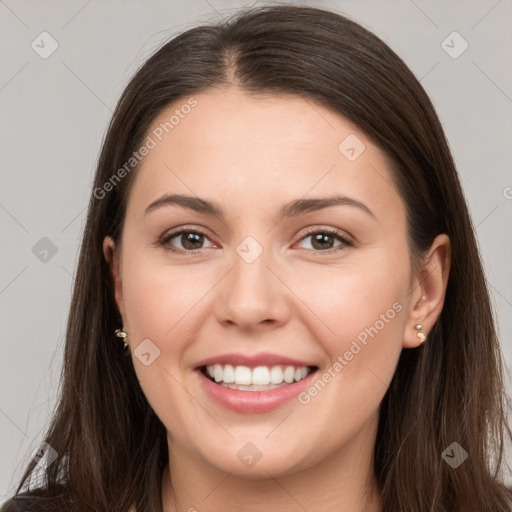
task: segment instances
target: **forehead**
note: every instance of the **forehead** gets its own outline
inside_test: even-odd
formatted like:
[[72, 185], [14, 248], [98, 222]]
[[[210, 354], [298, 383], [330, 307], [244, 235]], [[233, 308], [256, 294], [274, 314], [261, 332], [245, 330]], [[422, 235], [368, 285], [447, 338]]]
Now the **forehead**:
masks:
[[251, 96], [235, 87], [225, 90], [213, 90], [180, 99], [169, 106], [154, 120], [147, 134], [152, 140], [152, 148], [137, 169], [129, 203], [141, 209], [162, 194], [180, 193], [213, 199], [242, 207], [248, 205], [270, 208], [275, 199], [279, 198], [279, 204], [304, 196], [325, 196], [335, 192], [353, 196], [362, 201], [372, 203], [375, 209], [403, 214], [403, 205], [394, 186], [387, 157], [365, 134], [334, 110], [302, 96], [281, 95]]

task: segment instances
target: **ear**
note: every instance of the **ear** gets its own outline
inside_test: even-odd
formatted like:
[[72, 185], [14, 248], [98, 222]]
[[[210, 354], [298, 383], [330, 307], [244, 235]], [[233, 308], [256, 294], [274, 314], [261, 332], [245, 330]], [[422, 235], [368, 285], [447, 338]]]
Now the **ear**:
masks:
[[[426, 341], [429, 333], [441, 313], [444, 303], [451, 262], [451, 245], [449, 237], [445, 234], [441, 234], [436, 237], [424, 259], [418, 274], [413, 276], [410, 293], [412, 297], [410, 304], [403, 341], [403, 348], [414, 348], [421, 344], [422, 340], [417, 336], [418, 332], [423, 333]], [[423, 325], [420, 332], [414, 327], [419, 324]]]
[[103, 253], [109, 267], [111, 279], [113, 285], [115, 298], [117, 306], [123, 320], [125, 316], [124, 311], [124, 305], [122, 289], [120, 258], [120, 248], [116, 247], [115, 243], [111, 237], [107, 235], [103, 242]]

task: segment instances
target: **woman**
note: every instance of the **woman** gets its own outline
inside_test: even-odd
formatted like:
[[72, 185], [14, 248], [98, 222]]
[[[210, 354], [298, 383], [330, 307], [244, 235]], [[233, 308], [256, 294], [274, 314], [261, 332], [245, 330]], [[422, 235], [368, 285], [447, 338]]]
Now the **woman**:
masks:
[[440, 123], [424, 90], [399, 57], [377, 37], [343, 16], [310, 7], [274, 6], [244, 11], [226, 22], [191, 29], [162, 46], [135, 74], [119, 101], [105, 139], [92, 193], [69, 317], [61, 397], [38, 460], [30, 462], [14, 498], [1, 510], [216, 511], [511, 511], [511, 494], [499, 479], [504, 433], [511, 434], [506, 421], [501, 355], [476, 240], [457, 173]]

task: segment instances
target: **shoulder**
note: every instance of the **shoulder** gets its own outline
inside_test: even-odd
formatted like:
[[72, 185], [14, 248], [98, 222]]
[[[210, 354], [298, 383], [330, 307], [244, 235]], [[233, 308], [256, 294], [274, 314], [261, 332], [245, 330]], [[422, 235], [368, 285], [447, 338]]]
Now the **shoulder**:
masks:
[[53, 498], [45, 496], [36, 490], [35, 491], [19, 494], [0, 505], [0, 512], [67, 512], [72, 510], [72, 507], [61, 498]]
[[[81, 509], [75, 505], [64, 495], [53, 497], [46, 496], [37, 490], [17, 495], [0, 505], [0, 512], [79, 512]], [[127, 512], [136, 512], [135, 505]]]

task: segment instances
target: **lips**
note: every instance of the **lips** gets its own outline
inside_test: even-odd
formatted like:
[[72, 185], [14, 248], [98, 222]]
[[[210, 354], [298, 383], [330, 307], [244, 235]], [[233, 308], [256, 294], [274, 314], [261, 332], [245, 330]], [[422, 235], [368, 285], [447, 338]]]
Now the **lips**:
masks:
[[200, 362], [196, 368], [202, 385], [208, 396], [217, 404], [240, 413], [258, 413], [267, 412], [279, 407], [295, 397], [311, 382], [311, 375], [317, 370], [317, 366], [307, 362], [275, 354], [264, 353], [253, 356], [237, 354], [226, 354], [206, 359]]
[[286, 365], [299, 367], [304, 366], [314, 366], [313, 363], [292, 358], [276, 354], [268, 353], [263, 353], [254, 355], [240, 354], [234, 354], [230, 353], [208, 358], [201, 361], [196, 365], [197, 368], [216, 364], [222, 364], [220, 365], [230, 364], [234, 366], [241, 365], [253, 368], [259, 366]]

